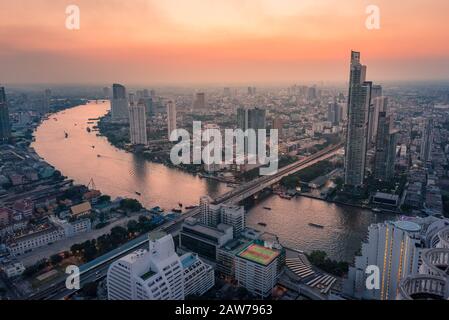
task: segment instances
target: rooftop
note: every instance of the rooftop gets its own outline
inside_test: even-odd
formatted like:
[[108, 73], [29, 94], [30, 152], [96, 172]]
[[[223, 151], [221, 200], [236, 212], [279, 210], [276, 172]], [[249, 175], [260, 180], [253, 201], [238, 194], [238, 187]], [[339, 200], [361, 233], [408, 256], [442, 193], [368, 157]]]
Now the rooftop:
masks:
[[253, 243], [248, 246], [239, 253], [238, 252], [237, 256], [262, 265], [265, 266], [269, 265], [271, 262], [279, 256], [279, 251], [275, 250]]

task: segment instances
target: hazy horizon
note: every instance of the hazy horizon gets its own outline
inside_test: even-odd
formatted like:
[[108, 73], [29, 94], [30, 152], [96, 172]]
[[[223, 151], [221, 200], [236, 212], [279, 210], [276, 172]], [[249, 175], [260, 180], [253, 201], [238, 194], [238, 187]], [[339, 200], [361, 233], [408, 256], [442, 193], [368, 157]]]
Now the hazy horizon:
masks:
[[449, 71], [449, 29], [447, 25], [448, 0], [411, 0], [405, 3], [377, 0], [380, 9], [381, 27], [378, 31], [365, 28], [366, 8], [371, 2], [363, 0], [350, 0], [343, 2], [335, 0], [304, 1], [282, 0], [218, 0], [213, 2], [202, 0], [163, 0], [76, 0], [81, 12], [81, 30], [69, 30], [65, 28], [66, 8], [73, 1], [65, 0], [18, 0], [0, 3], [0, 84], [21, 84], [100, 85], [118, 82], [133, 85], [214, 85], [218, 86], [311, 83], [327, 82], [345, 84], [349, 75], [349, 58], [351, 50], [361, 51], [363, 64], [368, 65], [368, 78], [375, 82], [426, 81], [448, 81]]

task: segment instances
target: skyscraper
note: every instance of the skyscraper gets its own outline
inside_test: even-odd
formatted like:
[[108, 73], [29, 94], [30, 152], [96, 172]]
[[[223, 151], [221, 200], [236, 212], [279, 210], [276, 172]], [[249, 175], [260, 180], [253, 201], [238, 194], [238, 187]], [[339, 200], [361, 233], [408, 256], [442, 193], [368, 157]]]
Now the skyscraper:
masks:
[[337, 125], [340, 123], [341, 119], [341, 114], [342, 112], [341, 107], [335, 100], [334, 102], [330, 102], [328, 105], [328, 117], [327, 115], [328, 121], [332, 123], [332, 125]]
[[117, 84], [113, 84], [113, 98], [111, 102], [111, 108], [112, 116], [113, 120], [119, 120], [128, 119], [129, 114], [128, 109], [128, 101], [126, 93], [126, 89], [123, 85]]
[[11, 135], [11, 130], [9, 116], [9, 112], [6, 97], [5, 89], [4, 87], [0, 87], [0, 143], [9, 139]]
[[283, 136], [283, 120], [279, 117], [275, 117], [272, 122], [272, 129], [278, 130], [278, 135], [281, 139]]
[[396, 132], [392, 131], [391, 124], [391, 116], [387, 116], [387, 112], [380, 112], [378, 116], [378, 123], [376, 143], [376, 149], [374, 163], [374, 177], [379, 180], [384, 181], [388, 181], [394, 177], [394, 170], [396, 155]]
[[258, 142], [259, 144], [258, 135], [258, 129], [266, 129], [266, 110], [255, 107], [250, 109], [242, 108], [237, 109], [237, 122], [238, 128], [244, 131], [251, 129], [255, 130], [256, 138], [255, 142], [256, 146], [249, 146], [249, 140], [247, 136], [245, 138], [245, 154], [253, 153], [252, 151], [258, 152]]
[[360, 53], [352, 51], [351, 55], [350, 76], [348, 102], [348, 120], [345, 155], [345, 184], [349, 186], [362, 186], [364, 182], [366, 159], [367, 140], [368, 128], [367, 129], [372, 82], [365, 82], [366, 74], [366, 67], [360, 63]]
[[195, 94], [195, 97], [193, 105], [193, 109], [196, 110], [201, 110], [206, 108], [205, 92], [199, 92]]
[[110, 89], [109, 87], [105, 87], [102, 89], [103, 93], [103, 98], [105, 99], [109, 99], [110, 97]]
[[171, 100], [167, 102], [167, 120], [168, 136], [170, 139], [170, 136], [173, 130], [176, 130], [176, 116], [177, 118], [176, 111], [176, 106], [174, 102], [174, 101]]
[[422, 132], [421, 147], [420, 154], [421, 161], [425, 164], [430, 158], [433, 140], [433, 119], [431, 118], [427, 118], [424, 122], [424, 124]]
[[145, 105], [142, 100], [137, 103], [131, 103], [129, 107], [130, 132], [130, 138], [131, 144], [136, 145], [147, 145], [147, 138], [146, 115], [146, 109]]
[[41, 111], [43, 115], [44, 114], [48, 113], [50, 111], [50, 107], [51, 97], [52, 93], [50, 89], [46, 89], [44, 92], [43, 102]]
[[369, 109], [368, 132], [368, 147], [369, 147], [374, 144], [376, 140], [375, 140], [377, 128], [377, 121], [379, 112], [384, 111], [380, 109], [380, 105], [377, 101], [377, 100], [382, 98], [382, 86], [378, 85], [374, 85], [372, 86], [371, 97], [371, 101]]

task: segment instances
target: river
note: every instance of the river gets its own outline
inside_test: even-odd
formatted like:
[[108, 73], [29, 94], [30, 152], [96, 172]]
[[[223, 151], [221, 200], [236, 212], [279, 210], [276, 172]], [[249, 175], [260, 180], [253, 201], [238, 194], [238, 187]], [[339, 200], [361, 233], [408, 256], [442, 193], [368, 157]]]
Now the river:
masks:
[[[86, 128], [94, 126], [96, 121], [92, 124], [86, 124], [91, 119], [100, 117], [107, 113], [110, 107], [109, 102], [99, 103], [91, 103], [65, 110], [53, 115], [36, 129], [35, 141], [32, 146], [41, 157], [76, 183], [88, 185], [92, 178], [96, 188], [113, 197], [129, 197], [136, 198], [146, 207], [160, 206], [167, 210], [177, 207], [179, 202], [185, 205], [196, 205], [202, 195], [208, 194], [213, 197], [230, 190], [225, 184], [195, 176], [160, 164], [149, 162], [136, 155], [116, 148], [109, 143], [105, 137], [96, 136], [96, 132], [87, 132]], [[337, 205], [314, 199], [300, 197], [289, 200], [282, 199], [277, 196], [269, 196], [250, 209], [247, 214], [247, 225], [268, 231], [278, 235], [282, 243], [290, 247], [306, 251], [315, 250], [325, 250], [331, 258], [342, 260], [351, 261], [367, 231], [369, 224], [393, 218], [391, 215], [375, 214], [367, 210]], [[312, 227], [309, 223], [322, 224], [324, 228]], [[266, 227], [258, 226], [259, 222], [267, 223]], [[266, 210], [262, 207], [271, 207], [273, 210]], [[64, 132], [68, 133], [67, 139]]]

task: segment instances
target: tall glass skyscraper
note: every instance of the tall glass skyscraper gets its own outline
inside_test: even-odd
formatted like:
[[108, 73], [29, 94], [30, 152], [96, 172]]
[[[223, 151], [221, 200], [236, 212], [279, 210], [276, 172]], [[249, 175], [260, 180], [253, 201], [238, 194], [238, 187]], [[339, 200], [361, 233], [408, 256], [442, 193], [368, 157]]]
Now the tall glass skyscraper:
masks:
[[365, 172], [368, 126], [368, 121], [372, 83], [365, 81], [366, 75], [366, 67], [360, 63], [360, 53], [352, 51], [351, 54], [350, 79], [348, 101], [348, 120], [346, 144], [345, 157], [345, 184], [351, 186], [359, 186], [363, 185]]
[[11, 130], [9, 118], [9, 112], [6, 97], [5, 89], [4, 87], [0, 87], [0, 142], [5, 141], [10, 138], [11, 134]]

